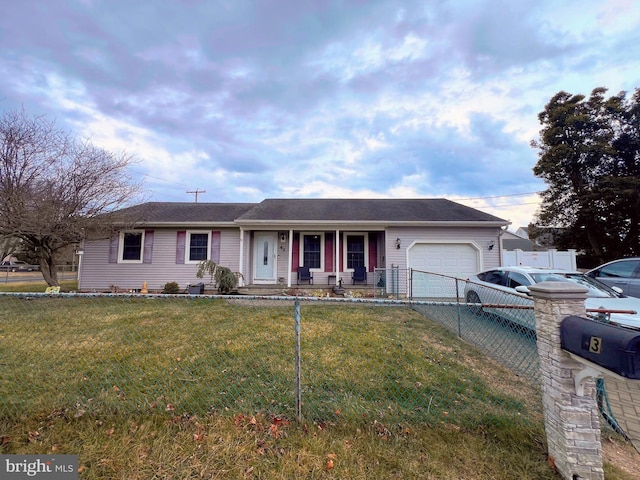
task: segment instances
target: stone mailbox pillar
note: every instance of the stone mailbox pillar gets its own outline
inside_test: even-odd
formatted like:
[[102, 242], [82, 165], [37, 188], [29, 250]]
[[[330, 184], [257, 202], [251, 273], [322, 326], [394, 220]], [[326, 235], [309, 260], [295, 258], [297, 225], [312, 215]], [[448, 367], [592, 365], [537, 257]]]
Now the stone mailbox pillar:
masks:
[[588, 290], [584, 287], [568, 282], [545, 282], [529, 287], [534, 298], [538, 354], [540, 359], [540, 375], [542, 386], [544, 418], [550, 461], [565, 479], [576, 480], [581, 479], [604, 480], [599, 412], [596, 400], [596, 388], [593, 378], [587, 378], [583, 383], [583, 396], [577, 394], [575, 378], [585, 367], [561, 349], [560, 328], [561, 321], [568, 316], [575, 315], [584, 317], [586, 313], [584, 302]]

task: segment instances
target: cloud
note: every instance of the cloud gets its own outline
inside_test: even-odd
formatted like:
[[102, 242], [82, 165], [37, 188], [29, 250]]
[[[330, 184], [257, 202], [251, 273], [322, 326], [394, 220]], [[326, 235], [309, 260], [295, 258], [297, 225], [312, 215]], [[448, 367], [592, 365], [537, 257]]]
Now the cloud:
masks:
[[150, 194], [158, 200], [192, 200], [186, 190], [203, 189], [202, 201], [259, 201], [266, 197], [297, 196], [499, 198], [479, 201], [478, 206], [499, 216], [506, 211], [521, 223], [535, 211], [536, 193], [545, 186], [531, 174], [537, 158], [529, 143], [541, 129], [536, 116], [558, 90], [588, 94], [594, 87], [607, 86], [613, 93], [638, 87], [640, 77], [640, 5], [630, 0], [558, 3], [550, 0], [517, 2], [473, 0], [459, 2], [410, 0], [400, 3], [387, 0], [302, 2], [290, 0], [259, 2], [254, 0], [109, 2], [105, 0], [26, 0], [5, 5], [0, 23], [3, 54], [0, 60], [0, 111], [24, 105], [30, 113], [51, 115], [61, 126], [108, 149], [127, 151], [139, 159], [135, 174], [145, 177]]

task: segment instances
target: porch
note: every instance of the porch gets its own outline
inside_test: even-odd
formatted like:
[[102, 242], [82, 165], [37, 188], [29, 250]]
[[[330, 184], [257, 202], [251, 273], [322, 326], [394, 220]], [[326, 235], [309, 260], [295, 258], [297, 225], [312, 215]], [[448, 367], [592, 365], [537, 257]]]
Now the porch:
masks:
[[[237, 293], [241, 295], [273, 296], [280, 295], [293, 296], [297, 295], [302, 296], [318, 296], [321, 291], [326, 296], [345, 296], [336, 293], [333, 288], [335, 285], [322, 284], [302, 285], [293, 285], [289, 288], [286, 284], [282, 285], [265, 285], [246, 285], [238, 288]], [[343, 291], [347, 294], [350, 292], [359, 297], [373, 297], [381, 293], [380, 288], [376, 289], [374, 285], [369, 284], [367, 285], [360, 283], [353, 285], [343, 283]]]
[[[387, 247], [385, 231], [372, 229], [354, 230], [337, 230], [314, 229], [310, 226], [309, 230], [241, 230], [240, 243], [241, 252], [239, 269], [243, 274], [242, 287], [252, 288], [264, 286], [274, 290], [308, 287], [308, 283], [312, 283], [311, 289], [330, 289], [341, 281], [344, 289], [351, 287], [360, 289], [369, 285], [372, 290], [376, 280], [375, 269], [384, 268]], [[354, 272], [358, 272], [355, 284], [353, 280]], [[312, 275], [312, 282], [308, 281]]]

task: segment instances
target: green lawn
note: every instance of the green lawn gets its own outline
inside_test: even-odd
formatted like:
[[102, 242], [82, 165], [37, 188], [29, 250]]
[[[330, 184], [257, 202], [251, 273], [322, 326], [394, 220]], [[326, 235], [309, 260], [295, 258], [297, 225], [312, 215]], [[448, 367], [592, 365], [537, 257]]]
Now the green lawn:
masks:
[[[29, 298], [0, 295], [0, 361], [4, 366], [0, 385], [0, 408], [4, 411], [0, 434], [0, 453], [67, 453], [80, 455], [81, 478], [284, 478], [558, 479], [547, 462], [538, 391], [409, 308], [356, 305], [301, 305], [302, 422], [295, 421], [295, 377], [293, 311], [292, 305], [201, 298], [87, 297], [46, 296]], [[629, 479], [609, 465], [607, 479]]]

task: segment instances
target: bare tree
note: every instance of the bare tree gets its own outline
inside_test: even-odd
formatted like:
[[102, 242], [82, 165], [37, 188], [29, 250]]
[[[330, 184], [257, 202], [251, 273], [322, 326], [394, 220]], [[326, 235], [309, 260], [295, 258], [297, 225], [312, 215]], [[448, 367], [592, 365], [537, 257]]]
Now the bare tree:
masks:
[[42, 117], [30, 117], [23, 110], [6, 112], [0, 119], [0, 235], [20, 239], [25, 250], [30, 250], [38, 261], [45, 281], [52, 286], [58, 286], [56, 263], [60, 252], [72, 245], [80, 243], [87, 231], [109, 231], [109, 213], [136, 200], [142, 186], [132, 180], [128, 168], [133, 162], [131, 157], [123, 153], [117, 155], [95, 146], [88, 141], [77, 141]]

